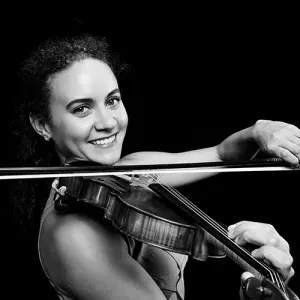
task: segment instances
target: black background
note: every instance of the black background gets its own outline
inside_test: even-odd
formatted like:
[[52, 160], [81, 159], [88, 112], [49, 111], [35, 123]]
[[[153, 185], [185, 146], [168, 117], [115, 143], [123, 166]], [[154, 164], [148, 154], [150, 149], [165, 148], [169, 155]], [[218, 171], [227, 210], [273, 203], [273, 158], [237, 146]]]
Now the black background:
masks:
[[[11, 20], [3, 23], [2, 48], [2, 110], [1, 127], [3, 156], [1, 162], [4, 167], [13, 163], [12, 150], [15, 146], [9, 128], [12, 110], [16, 100], [12, 97], [16, 75], [20, 62], [29, 49], [47, 36], [68, 33], [88, 32], [106, 37], [112, 48], [133, 68], [124, 86], [123, 100], [130, 118], [124, 154], [141, 150], [178, 152], [216, 145], [233, 132], [253, 125], [257, 119], [279, 120], [294, 124], [299, 127], [299, 58], [298, 33], [296, 29], [296, 20], [291, 12], [286, 13], [279, 8], [276, 12], [257, 9], [255, 13], [246, 13], [245, 9], [237, 13], [206, 11], [196, 12], [191, 9], [187, 11], [179, 10], [175, 15], [170, 9], [160, 14], [156, 9], [145, 18], [146, 9], [137, 13], [117, 15], [113, 9], [105, 13], [104, 9], [84, 14], [62, 14], [53, 13], [46, 17], [46, 8], [37, 12], [31, 11], [18, 15], [10, 14]], [[297, 202], [299, 198], [298, 172], [254, 172], [250, 173], [222, 174], [182, 189], [188, 197], [198, 203], [200, 207], [214, 218], [226, 224], [230, 224], [242, 220], [249, 220], [272, 223], [281, 235], [289, 241], [294, 259], [295, 276], [289, 284], [300, 295], [298, 270], [300, 266], [299, 228]], [[3, 292], [9, 291], [10, 299], [56, 299], [39, 266], [35, 251], [35, 245], [13, 229], [15, 224], [5, 192], [1, 203], [3, 266], [1, 288]], [[215, 299], [237, 299], [241, 269], [228, 259], [218, 260], [209, 259], [206, 263], [189, 260], [185, 273], [187, 299]]]

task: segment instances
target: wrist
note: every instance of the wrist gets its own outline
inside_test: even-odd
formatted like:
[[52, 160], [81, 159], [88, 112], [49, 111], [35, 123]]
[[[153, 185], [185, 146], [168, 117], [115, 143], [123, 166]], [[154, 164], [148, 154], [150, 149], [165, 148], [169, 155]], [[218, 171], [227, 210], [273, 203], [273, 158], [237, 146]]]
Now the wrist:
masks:
[[262, 128], [264, 128], [268, 123], [273, 122], [269, 120], [265, 120], [261, 119], [261, 120], [256, 121], [254, 125], [253, 124], [252, 129], [251, 131], [253, 140], [257, 142], [259, 139], [260, 133]]
[[258, 120], [254, 125], [237, 132], [230, 136], [220, 143], [217, 147], [217, 153], [220, 160], [226, 162], [230, 162], [248, 159], [253, 159], [256, 155], [260, 149], [259, 140], [260, 124], [266, 122], [270, 122], [263, 120]]

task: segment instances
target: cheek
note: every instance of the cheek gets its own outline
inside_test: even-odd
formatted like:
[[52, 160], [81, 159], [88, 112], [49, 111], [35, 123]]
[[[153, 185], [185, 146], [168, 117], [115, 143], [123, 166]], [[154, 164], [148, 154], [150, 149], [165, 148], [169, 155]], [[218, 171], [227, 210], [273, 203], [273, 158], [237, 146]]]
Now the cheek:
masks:
[[128, 118], [127, 117], [123, 117], [121, 121], [121, 125], [124, 130], [126, 130], [128, 123]]
[[128, 123], [128, 116], [125, 109], [123, 109], [122, 113], [119, 114], [118, 121], [119, 125], [122, 129], [126, 130]]
[[69, 141], [72, 141], [81, 140], [88, 137], [89, 129], [90, 128], [89, 124], [87, 124], [83, 122], [74, 122], [74, 121], [67, 118], [65, 118], [60, 121], [55, 123], [54, 130], [56, 138], [56, 139], [60, 141], [60, 143], [65, 143]]

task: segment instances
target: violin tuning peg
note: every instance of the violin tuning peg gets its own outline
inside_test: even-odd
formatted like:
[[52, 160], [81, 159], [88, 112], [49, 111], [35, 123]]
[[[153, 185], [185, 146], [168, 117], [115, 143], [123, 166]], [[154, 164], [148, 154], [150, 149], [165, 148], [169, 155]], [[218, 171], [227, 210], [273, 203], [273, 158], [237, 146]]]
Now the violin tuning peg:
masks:
[[250, 300], [255, 300], [264, 299], [264, 297], [270, 297], [272, 294], [272, 290], [266, 287], [263, 287], [261, 281], [255, 277], [250, 277], [243, 283], [242, 287], [243, 293], [245, 297], [245, 299]]

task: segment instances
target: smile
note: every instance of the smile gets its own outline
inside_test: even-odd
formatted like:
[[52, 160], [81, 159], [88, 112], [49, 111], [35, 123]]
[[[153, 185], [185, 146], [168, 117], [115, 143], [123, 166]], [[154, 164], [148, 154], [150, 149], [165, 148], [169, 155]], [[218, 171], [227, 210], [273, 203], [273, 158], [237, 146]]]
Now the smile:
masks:
[[113, 136], [106, 138], [99, 139], [91, 141], [90, 143], [94, 145], [105, 147], [109, 146], [110, 145], [114, 142], [116, 138], [116, 134], [113, 135]]

